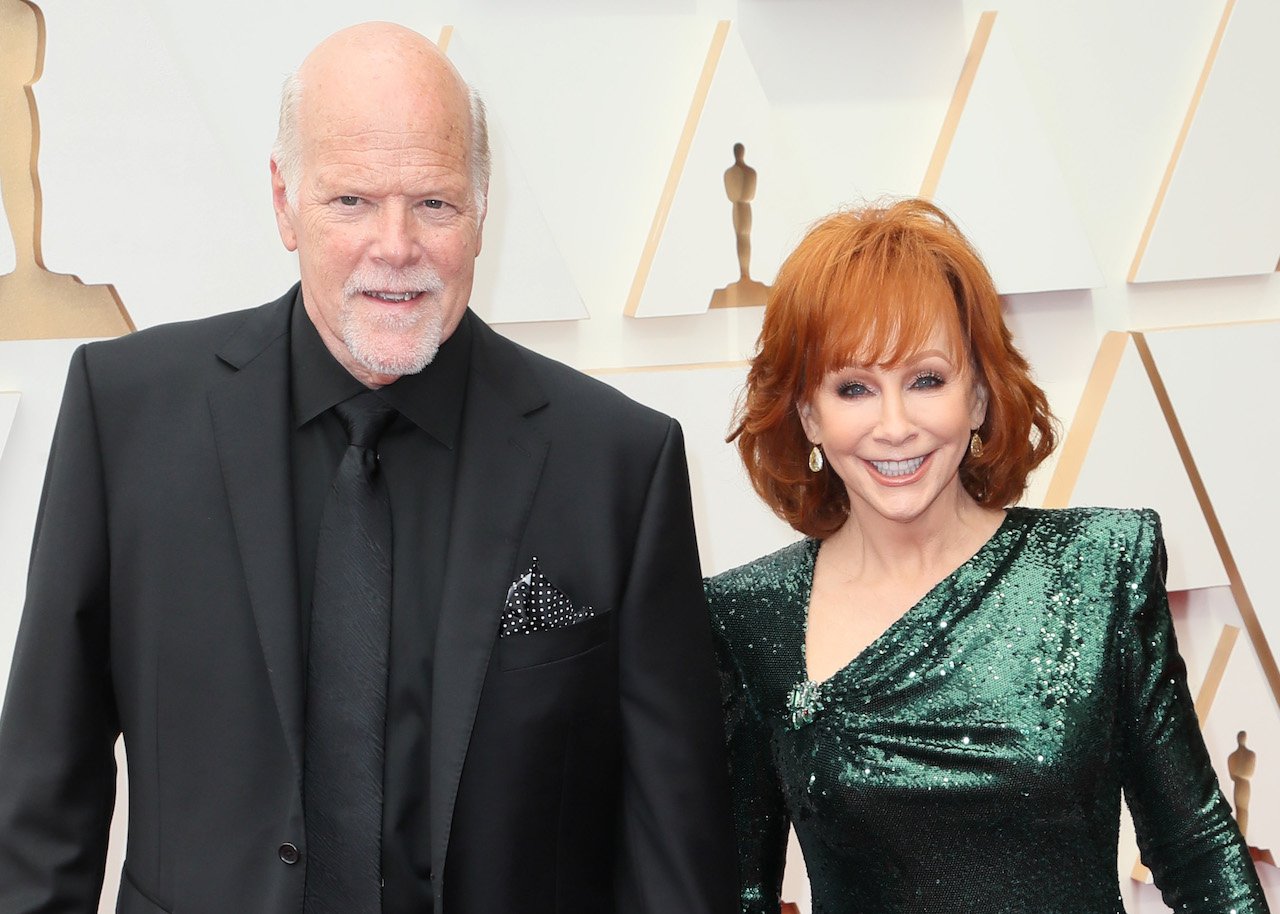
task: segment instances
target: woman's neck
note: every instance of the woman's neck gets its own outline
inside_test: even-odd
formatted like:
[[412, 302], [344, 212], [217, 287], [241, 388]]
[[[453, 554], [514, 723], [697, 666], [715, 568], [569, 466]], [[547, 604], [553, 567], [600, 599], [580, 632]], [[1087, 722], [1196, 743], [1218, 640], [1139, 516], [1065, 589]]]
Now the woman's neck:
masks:
[[981, 507], [962, 487], [957, 486], [957, 493], [944, 501], [941, 497], [923, 514], [907, 522], [887, 519], [864, 504], [854, 504], [845, 524], [822, 545], [850, 579], [876, 580], [891, 577], [900, 579], [941, 577], [949, 573], [974, 554], [996, 532], [1004, 517], [1004, 510]]

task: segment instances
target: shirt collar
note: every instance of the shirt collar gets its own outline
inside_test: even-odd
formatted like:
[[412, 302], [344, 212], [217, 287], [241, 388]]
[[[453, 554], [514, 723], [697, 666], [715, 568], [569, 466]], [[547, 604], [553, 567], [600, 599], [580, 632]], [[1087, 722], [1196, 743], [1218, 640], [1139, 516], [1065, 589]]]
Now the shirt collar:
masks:
[[[454, 448], [457, 442], [470, 360], [473, 316], [468, 310], [453, 333], [440, 347], [433, 361], [417, 374], [404, 376], [379, 390], [379, 394], [414, 424], [447, 447]], [[367, 389], [332, 356], [306, 312], [299, 291], [291, 318], [291, 371], [293, 420], [299, 429], [333, 406]]]

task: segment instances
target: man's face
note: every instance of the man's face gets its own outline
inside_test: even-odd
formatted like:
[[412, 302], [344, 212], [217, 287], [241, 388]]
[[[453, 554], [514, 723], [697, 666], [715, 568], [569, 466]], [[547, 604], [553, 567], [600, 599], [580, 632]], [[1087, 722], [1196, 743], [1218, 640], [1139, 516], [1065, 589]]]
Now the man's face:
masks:
[[417, 99], [383, 91], [384, 98], [317, 98], [325, 86], [304, 90], [299, 124], [302, 158], [295, 205], [288, 204], [283, 179], [272, 162], [275, 209], [284, 245], [298, 252], [305, 308], [331, 353], [360, 381], [376, 387], [421, 370], [460, 322], [471, 293], [475, 259], [479, 251], [484, 213], [475, 198], [469, 159], [470, 119], [465, 95], [440, 91]]

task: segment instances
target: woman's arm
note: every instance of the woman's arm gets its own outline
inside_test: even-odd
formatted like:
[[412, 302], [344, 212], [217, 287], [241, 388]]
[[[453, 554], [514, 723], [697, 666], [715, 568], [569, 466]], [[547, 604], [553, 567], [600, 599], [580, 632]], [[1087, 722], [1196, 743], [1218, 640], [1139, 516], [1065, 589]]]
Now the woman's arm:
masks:
[[[781, 886], [790, 822], [771, 757], [769, 729], [760, 716], [734, 656], [730, 642], [716, 620], [713, 624], [717, 659], [720, 673], [731, 782], [731, 796], [739, 864], [741, 914], [775, 914], [779, 911]], [[708, 596], [714, 619], [718, 599], [713, 587], [708, 587]]]
[[1176, 911], [1192, 914], [1258, 914], [1269, 911], [1247, 849], [1221, 791], [1202, 737], [1186, 679], [1186, 668], [1178, 652], [1164, 581], [1166, 560], [1158, 515], [1148, 510], [1141, 514], [1136, 536], [1122, 565], [1120, 646], [1124, 677], [1120, 724], [1124, 730], [1123, 786], [1133, 817], [1144, 862], [1150, 867], [1167, 904]]

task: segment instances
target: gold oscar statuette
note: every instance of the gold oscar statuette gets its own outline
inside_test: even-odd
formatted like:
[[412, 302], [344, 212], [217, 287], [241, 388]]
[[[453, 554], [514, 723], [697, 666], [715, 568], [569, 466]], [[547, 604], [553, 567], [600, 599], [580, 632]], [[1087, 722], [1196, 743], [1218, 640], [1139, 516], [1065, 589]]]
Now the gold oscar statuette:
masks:
[[111, 285], [84, 285], [74, 275], [49, 272], [45, 267], [41, 247], [42, 198], [37, 166], [39, 146], [39, 119], [32, 86], [40, 77], [44, 62], [45, 30], [43, 14], [35, 4], [24, 0], [0, 0], [0, 200], [14, 243], [16, 262], [14, 271], [0, 276], [0, 340], [111, 337], [132, 331], [135, 327]]
[[742, 307], [765, 304], [769, 287], [752, 279], [749, 272], [751, 248], [752, 209], [751, 203], [755, 196], [757, 185], [757, 171], [746, 163], [744, 143], [736, 143], [733, 148], [734, 162], [724, 173], [724, 183], [726, 194], [732, 205], [732, 221], [736, 239], [739, 279], [713, 292], [710, 308]]
[[[1240, 831], [1247, 844], [1251, 793], [1251, 783], [1257, 769], [1257, 754], [1247, 746], [1248, 735], [1246, 731], [1240, 731], [1237, 736], [1237, 747], [1227, 758], [1228, 773], [1233, 783], [1232, 804]], [[1275, 867], [1274, 854], [1268, 849], [1260, 848], [1249, 845], [1250, 854], [1255, 863], [1266, 863]]]

